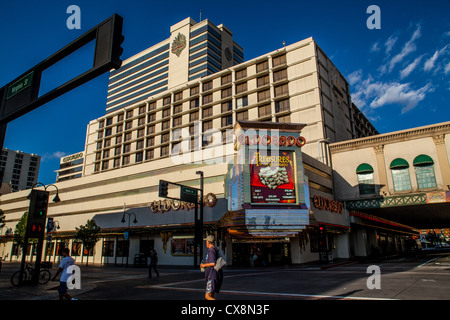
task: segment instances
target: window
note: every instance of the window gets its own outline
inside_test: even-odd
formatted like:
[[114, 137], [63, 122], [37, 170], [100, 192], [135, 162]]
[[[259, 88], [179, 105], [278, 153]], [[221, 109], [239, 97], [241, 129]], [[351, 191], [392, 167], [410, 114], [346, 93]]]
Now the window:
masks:
[[235, 74], [236, 80], [238, 80], [244, 78], [247, 76], [247, 69], [241, 69], [243, 70], [236, 71], [236, 76]]
[[135, 162], [142, 162], [143, 160], [143, 152], [138, 152], [137, 154], [136, 152]]
[[230, 125], [232, 125], [232, 115], [227, 115], [229, 116], [223, 116], [221, 119], [221, 123], [223, 128], [224, 127]]
[[275, 87], [274, 86], [275, 92], [275, 97], [284, 96], [284, 95], [288, 95], [288, 84], [283, 84], [283, 85]]
[[152, 150], [146, 150], [146, 160], [153, 159], [154, 157], [154, 149], [150, 149]]
[[195, 108], [199, 106], [199, 98], [197, 98], [195, 99], [190, 101], [190, 106], [191, 110], [193, 108]]
[[212, 81], [210, 81], [203, 84], [203, 92], [210, 90], [213, 88], [213, 84]]
[[145, 112], [145, 106], [141, 106], [140, 108], [139, 106], [139, 114], [144, 114]]
[[276, 67], [283, 64], [286, 64], [286, 55], [280, 55], [282, 56], [274, 57], [273, 60], [273, 67]]
[[195, 86], [195, 87], [190, 88], [190, 94], [191, 96], [195, 95], [199, 93], [199, 86]]
[[203, 96], [202, 102], [203, 104], [207, 104], [213, 101], [213, 96], [212, 94], [208, 94], [210, 95]]
[[160, 130], [164, 130], [162, 131], [169, 129], [170, 127], [170, 120], [168, 120], [163, 122], [162, 123], [162, 129]]
[[175, 102], [179, 101], [183, 99], [183, 92], [181, 91], [182, 92], [175, 93], [174, 96], [174, 102]]
[[227, 75], [222, 77], [221, 80], [221, 85], [224, 85], [232, 82], [232, 75], [230, 74]]
[[267, 90], [263, 91], [257, 93], [258, 98], [258, 102], [263, 102], [261, 101], [269, 100], [270, 98], [270, 90]]
[[273, 73], [274, 82], [287, 79], [287, 70], [285, 69], [281, 70], [280, 70]]
[[402, 191], [411, 190], [411, 185], [409, 173], [409, 165], [407, 161], [403, 159], [399, 158], [397, 158], [391, 162], [390, 167], [392, 174], [393, 181], [394, 185], [394, 191]]
[[181, 125], [182, 125], [182, 117], [180, 116], [181, 117], [173, 118], [173, 127], [175, 127]]
[[162, 111], [162, 118], [170, 117], [170, 108], [168, 108], [163, 110]]
[[236, 85], [236, 94], [237, 94], [247, 91], [247, 82], [246, 82]]
[[372, 166], [366, 163], [362, 163], [364, 164], [361, 164], [357, 167], [356, 172], [358, 180], [359, 190], [360, 195], [364, 195], [373, 194], [375, 193], [375, 187], [373, 175], [374, 170], [373, 170]]
[[170, 134], [168, 133], [164, 133], [166, 134], [162, 134], [161, 137], [161, 143], [165, 143], [170, 141]]
[[167, 105], [171, 103], [171, 98], [169, 95], [167, 98], [166, 96], [163, 100], [163, 106]]
[[280, 100], [275, 102], [275, 111], [276, 113], [290, 110], [290, 108], [289, 99], [283, 99], [285, 100]]
[[167, 145], [168, 146], [161, 147], [161, 157], [168, 156], [169, 154], [169, 146]]
[[290, 123], [291, 121], [289, 113], [288, 115], [281, 116], [277, 116], [276, 118], [276, 122], [281, 123]]
[[221, 92], [221, 98], [223, 99], [231, 96], [232, 94], [232, 88], [230, 87], [231, 88], [223, 89]]
[[203, 109], [203, 110], [202, 114], [203, 118], [209, 117], [213, 115], [213, 108], [211, 107], [210, 107]]
[[205, 132], [210, 129], [212, 129], [212, 120], [204, 122], [203, 121], [202, 127], [203, 125], [203, 132]]
[[257, 87], [259, 87], [264, 86], [269, 84], [269, 75], [264, 76], [259, 78], [257, 78]]
[[236, 120], [239, 121], [244, 121], [248, 120], [248, 112], [247, 110], [242, 112], [236, 113]]
[[258, 107], [258, 117], [261, 117], [271, 115], [271, 105], [269, 104], [266, 105]]
[[419, 189], [432, 188], [438, 187], [437, 185], [433, 166], [434, 162], [431, 157], [423, 154], [416, 157], [413, 162], [414, 167], [418, 186]]
[[195, 111], [197, 112], [190, 113], [190, 122], [195, 121], [199, 119], [199, 111]]
[[236, 100], [236, 107], [239, 108], [246, 107], [248, 104], [248, 97], [246, 96], [239, 98]]
[[261, 72], [265, 70], [268, 70], [268, 61], [263, 61], [265, 62], [259, 63], [256, 65], [256, 71], [257, 73]]
[[156, 106], [156, 102], [151, 102], [153, 103], [149, 103], [148, 107], [148, 111], [150, 111], [156, 109], [157, 105]]
[[231, 100], [226, 102], [225, 102], [221, 104], [221, 112], [224, 113], [222, 112], [227, 112], [232, 110], [232, 102]]
[[180, 104], [175, 106], [174, 106], [173, 110], [173, 114], [176, 114], [182, 112], [182, 105]]

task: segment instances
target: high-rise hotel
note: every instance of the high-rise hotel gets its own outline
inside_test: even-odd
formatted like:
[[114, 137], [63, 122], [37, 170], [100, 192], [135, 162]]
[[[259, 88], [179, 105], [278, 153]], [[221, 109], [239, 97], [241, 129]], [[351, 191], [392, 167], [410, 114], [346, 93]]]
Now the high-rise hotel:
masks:
[[[57, 247], [70, 246], [72, 257], [94, 256], [94, 262], [119, 264], [140, 253], [146, 254], [151, 247], [156, 249], [161, 264], [192, 264], [194, 219], [192, 207], [158, 198], [159, 179], [199, 188], [199, 171], [203, 171], [205, 194], [204, 231], [215, 233], [229, 263], [242, 263], [247, 257], [247, 246], [262, 240], [249, 234], [238, 234], [234, 224], [242, 220], [242, 229], [250, 217], [230, 209], [226, 179], [232, 180], [231, 164], [236, 156], [232, 131], [238, 123], [257, 121], [259, 129], [265, 126], [300, 130], [306, 141], [301, 150], [287, 151], [290, 155], [295, 154], [299, 180], [295, 186], [308, 193], [296, 195], [296, 199], [319, 199], [319, 203], [330, 203], [334, 197], [328, 143], [340, 141], [378, 133], [352, 103], [348, 83], [313, 39], [309, 38], [246, 61], [242, 47], [233, 41], [232, 32], [222, 25], [216, 26], [206, 19], [198, 23], [188, 18], [170, 27], [170, 37], [124, 61], [120, 69], [111, 71], [105, 115], [88, 123], [82, 172], [75, 172], [82, 177], [57, 182], [61, 202], [49, 204], [48, 216], [58, 220], [60, 228], [48, 244], [47, 256], [58, 259]], [[285, 262], [299, 263], [319, 259], [313, 229], [320, 223], [328, 223], [333, 230], [329, 237], [335, 240], [335, 257], [349, 257], [348, 212], [332, 212], [321, 206], [304, 208], [301, 224], [295, 233], [273, 234], [263, 240], [272, 263]], [[85, 224], [87, 219], [94, 219], [101, 228], [101, 239], [92, 253], [85, 253], [73, 237], [75, 228]], [[8, 227], [14, 228], [29, 204], [26, 192], [2, 195], [2, 210], [6, 213]], [[282, 215], [287, 219], [290, 213], [267, 207], [265, 212], [252, 217], [272, 216], [271, 224]], [[173, 162], [180, 150], [192, 160], [183, 162]], [[16, 259], [16, 247], [8, 242], [6, 250]], [[136, 219], [126, 223], [130, 216], [135, 213]], [[129, 234], [128, 242], [124, 237], [125, 230]], [[305, 248], [305, 241], [310, 241], [310, 246]], [[219, 154], [223, 161], [215, 161]]]

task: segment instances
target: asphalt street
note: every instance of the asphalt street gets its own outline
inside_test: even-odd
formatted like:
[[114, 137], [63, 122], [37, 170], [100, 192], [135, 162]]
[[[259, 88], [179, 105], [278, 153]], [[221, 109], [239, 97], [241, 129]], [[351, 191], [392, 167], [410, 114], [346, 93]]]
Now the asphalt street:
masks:
[[[384, 300], [450, 300], [450, 253], [433, 252], [421, 257], [398, 257], [368, 261], [343, 260], [328, 264], [315, 263], [293, 266], [258, 268], [248, 268], [226, 267], [221, 292], [216, 295], [218, 300]], [[96, 266], [81, 266], [80, 289], [74, 289], [69, 292], [80, 300], [178, 300], [195, 301], [204, 300], [204, 274], [190, 267], [160, 266], [160, 277], [148, 278], [148, 268]], [[50, 282], [44, 285], [33, 286], [13, 287], [10, 281], [11, 275], [20, 268], [18, 263], [4, 263], [0, 275], [0, 300], [55, 300], [59, 297], [56, 288], [59, 282]], [[368, 266], [378, 266], [379, 277], [375, 279], [376, 275]], [[56, 271], [56, 267], [52, 267], [52, 276]], [[376, 282], [379, 288], [373, 287]]]

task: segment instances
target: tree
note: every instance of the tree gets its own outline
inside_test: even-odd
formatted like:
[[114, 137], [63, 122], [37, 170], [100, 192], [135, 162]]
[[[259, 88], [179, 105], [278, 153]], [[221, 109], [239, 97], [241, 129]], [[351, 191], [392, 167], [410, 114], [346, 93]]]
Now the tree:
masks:
[[[84, 226], [82, 225], [81, 224], [79, 228], [75, 228], [76, 230], [75, 239], [79, 240], [83, 243], [84, 249], [88, 252], [92, 249], [93, 249], [95, 245], [98, 241], [99, 240], [97, 235], [100, 231], [100, 227], [96, 224], [95, 220], [87, 220], [87, 222]], [[88, 255], [86, 261], [86, 267], [88, 264]]]
[[25, 237], [27, 224], [28, 216], [28, 212], [24, 212], [24, 213], [21, 218], [17, 224], [15, 228], [14, 235], [14, 240], [19, 246], [23, 246], [24, 244]]

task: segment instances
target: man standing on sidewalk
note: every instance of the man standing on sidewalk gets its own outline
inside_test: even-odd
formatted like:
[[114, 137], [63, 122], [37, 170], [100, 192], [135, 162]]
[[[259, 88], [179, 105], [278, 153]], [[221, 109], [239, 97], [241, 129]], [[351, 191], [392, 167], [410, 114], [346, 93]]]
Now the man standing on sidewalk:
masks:
[[150, 257], [149, 274], [149, 278], [152, 278], [152, 268], [154, 269], [157, 275], [158, 278], [159, 276], [159, 272], [157, 268], [158, 258], [156, 251], [153, 249], [151, 249], [150, 252]]
[[208, 300], [216, 300], [213, 293], [219, 293], [223, 278], [223, 270], [215, 271], [214, 267], [219, 256], [219, 251], [217, 247], [215, 247], [215, 239], [213, 235], [210, 235], [205, 238], [208, 250], [205, 263], [200, 264], [200, 268], [205, 268], [206, 290], [205, 298]]
[[71, 297], [71, 295], [67, 293], [68, 288], [67, 285], [67, 281], [71, 274], [67, 272], [68, 267], [75, 264], [75, 260], [69, 255], [70, 252], [68, 248], [64, 248], [62, 251], [63, 258], [60, 263], [59, 268], [56, 273], [52, 280], [53, 281], [55, 281], [56, 277], [61, 273], [60, 281], [60, 285], [58, 289], [59, 295], [59, 300], [63, 300], [64, 297], [69, 300], [78, 300], [76, 299]]

